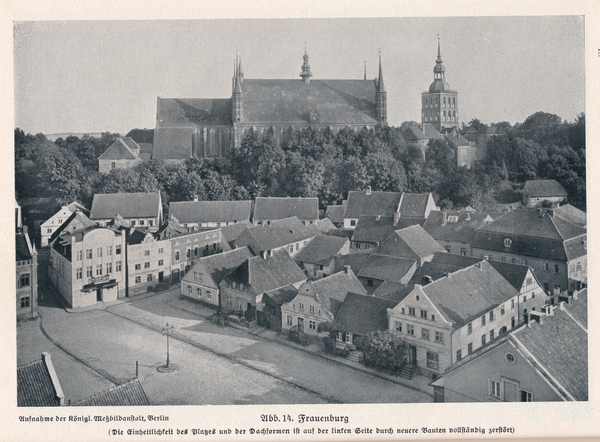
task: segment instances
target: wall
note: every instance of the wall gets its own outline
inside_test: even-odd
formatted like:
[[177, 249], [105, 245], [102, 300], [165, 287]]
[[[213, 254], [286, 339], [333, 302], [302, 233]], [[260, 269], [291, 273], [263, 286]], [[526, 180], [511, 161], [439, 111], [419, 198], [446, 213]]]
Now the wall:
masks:
[[[128, 245], [127, 254], [128, 268], [129, 296], [147, 292], [149, 287], [153, 287], [160, 282], [159, 277], [161, 271], [163, 274], [163, 280], [169, 281], [170, 277], [170, 240], [154, 240], [150, 242], [144, 242], [140, 244]], [[135, 268], [139, 265], [139, 269]]]
[[[322, 307], [315, 297], [299, 293], [292, 301], [282, 304], [281, 310], [282, 316], [282, 331], [288, 330], [298, 325], [298, 318], [302, 318], [304, 325], [304, 333], [315, 336], [318, 335], [317, 329], [319, 324], [325, 322], [332, 321], [333, 317], [328, 310]], [[288, 316], [291, 316], [291, 325], [288, 321]], [[312, 323], [314, 323], [314, 328], [311, 328]], [[302, 303], [303, 309], [299, 308]], [[313, 311], [310, 310], [312, 306]]]

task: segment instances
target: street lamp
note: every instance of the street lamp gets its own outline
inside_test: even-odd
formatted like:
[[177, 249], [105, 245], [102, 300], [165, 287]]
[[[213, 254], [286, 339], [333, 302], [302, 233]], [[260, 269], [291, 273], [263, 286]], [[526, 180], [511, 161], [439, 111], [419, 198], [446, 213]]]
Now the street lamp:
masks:
[[166, 331], [167, 339], [167, 355], [166, 368], [169, 368], [169, 330], [173, 330], [173, 325], [169, 325], [168, 322], [165, 327], [161, 330], [164, 332]]

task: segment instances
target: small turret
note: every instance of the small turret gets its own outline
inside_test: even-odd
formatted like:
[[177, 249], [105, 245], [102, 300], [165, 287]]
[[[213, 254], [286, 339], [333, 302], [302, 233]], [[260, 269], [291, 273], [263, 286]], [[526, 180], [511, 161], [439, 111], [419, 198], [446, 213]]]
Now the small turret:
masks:
[[309, 84], [310, 80], [310, 77], [312, 77], [312, 75], [308, 61], [309, 57], [306, 52], [305, 48], [305, 53], [303, 57], [303, 64], [301, 68], [302, 70], [300, 75], [302, 78], [305, 84]]

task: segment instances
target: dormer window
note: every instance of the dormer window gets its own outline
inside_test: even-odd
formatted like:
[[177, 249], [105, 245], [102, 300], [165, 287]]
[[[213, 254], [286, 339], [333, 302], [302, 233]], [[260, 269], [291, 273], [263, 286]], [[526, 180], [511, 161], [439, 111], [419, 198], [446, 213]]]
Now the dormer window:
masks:
[[458, 216], [448, 216], [447, 221], [450, 223], [454, 223], [458, 222]]
[[504, 238], [504, 246], [507, 248], [511, 247], [512, 241], [510, 238], [506, 238], [505, 240]]

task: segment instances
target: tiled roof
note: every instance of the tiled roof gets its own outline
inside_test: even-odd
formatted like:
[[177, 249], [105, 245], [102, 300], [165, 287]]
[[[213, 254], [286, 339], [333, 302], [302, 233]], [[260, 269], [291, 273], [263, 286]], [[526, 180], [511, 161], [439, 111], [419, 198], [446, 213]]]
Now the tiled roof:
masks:
[[349, 124], [373, 125], [377, 124], [375, 112], [375, 101], [376, 93], [374, 80], [311, 80], [309, 84], [305, 84], [302, 80], [272, 79], [258, 80], [245, 78], [242, 85], [244, 105], [244, 124], [310, 124], [310, 111], [316, 111], [318, 124]]
[[470, 143], [466, 138], [459, 134], [457, 135], [452, 134], [448, 134], [446, 135], [445, 136], [446, 140], [455, 148], [461, 146], [470, 146]]
[[362, 253], [354, 253], [346, 255], [339, 255], [335, 257], [335, 272], [338, 272], [344, 269], [345, 266], [350, 266], [354, 273], [358, 273], [369, 257], [371, 253], [360, 252]]
[[147, 397], [139, 379], [135, 379], [127, 383], [113, 387], [109, 389], [71, 404], [73, 406], [146, 406], [151, 405]]
[[350, 191], [348, 195], [345, 218], [358, 218], [362, 215], [374, 215], [391, 216], [398, 210], [402, 192], [393, 192], [373, 191], [368, 194], [364, 191]]
[[174, 217], [182, 224], [206, 222], [235, 222], [250, 219], [252, 201], [186, 201], [184, 202], [171, 202], [169, 205], [169, 215]]
[[332, 328], [336, 330], [340, 330], [363, 336], [370, 334], [372, 332], [388, 329], [387, 309], [394, 307], [397, 303], [385, 299], [349, 292], [345, 298], [332, 324]]
[[587, 217], [586, 212], [582, 211], [569, 204], [566, 204], [559, 207], [549, 210], [555, 218], [560, 218], [572, 224], [582, 227], [586, 227], [587, 223]]
[[66, 230], [68, 233], [70, 225], [80, 225], [80, 228], [85, 228], [94, 227], [96, 224], [92, 221], [83, 213], [78, 210], [72, 213], [59, 227], [56, 231], [54, 231], [49, 240], [49, 242], [52, 242]]
[[570, 238], [585, 234], [586, 230], [583, 228], [570, 223], [560, 218], [551, 216], [547, 213], [542, 211], [528, 210], [514, 210], [503, 215], [492, 222], [479, 228], [479, 231], [483, 232], [521, 235], [549, 239], [556, 239], [561, 240]]
[[396, 305], [401, 301], [409, 294], [410, 294], [414, 287], [414, 284], [403, 284], [399, 282], [387, 280], [382, 282], [380, 286], [371, 294], [372, 296], [388, 300], [394, 302], [394, 305]]
[[426, 222], [426, 218], [400, 218], [394, 227], [394, 216], [381, 216], [377, 220], [377, 216], [365, 215], [361, 215], [359, 218], [352, 236], [352, 241], [359, 242], [380, 243], [396, 231], [411, 226], [418, 225], [422, 225]]
[[383, 241], [374, 252], [380, 255], [387, 255], [415, 260], [416, 259], [420, 260], [431, 256], [436, 252], [443, 252], [444, 248], [419, 225], [412, 226], [397, 230]]
[[408, 142], [422, 140], [430, 138], [421, 130], [421, 128], [416, 125], [413, 124], [406, 128], [403, 134], [404, 139]]
[[97, 159], [102, 160], [132, 160], [139, 159], [138, 155], [135, 154], [132, 149], [139, 149], [140, 147], [130, 138], [119, 138]]
[[[390, 256], [379, 255], [372, 253], [364, 264], [356, 274], [360, 277], [379, 280], [383, 281], [388, 280], [399, 282], [411, 272], [415, 271], [417, 265], [415, 260], [401, 258]], [[412, 273], [408, 277], [412, 276]]]
[[306, 221], [311, 221], [318, 220], [318, 198], [292, 198], [288, 197], [284, 198], [272, 197], [256, 197], [253, 220], [279, 220], [296, 216], [299, 220]]
[[93, 200], [90, 219], [94, 220], [105, 219], [111, 219], [120, 214], [123, 218], [145, 218], [158, 217], [161, 203], [160, 197], [160, 193], [154, 192], [152, 193], [125, 193], [103, 194], [95, 194]]
[[81, 211], [83, 213], [87, 216], [89, 216], [90, 211], [85, 207], [76, 201], [74, 201], [67, 205], [68, 210], [72, 212], [74, 212], [77, 210]]
[[446, 212], [446, 222], [444, 225], [444, 212], [439, 210], [432, 210], [428, 218], [423, 227], [432, 237], [439, 241], [443, 240], [459, 242], [470, 243], [477, 228], [484, 226], [485, 221], [488, 217], [492, 220], [501, 216], [501, 213], [474, 213], [463, 211], [450, 211]]
[[[306, 283], [311, 284], [321, 301], [321, 304], [330, 311], [334, 317], [337, 314], [346, 296], [350, 292], [366, 295], [367, 293], [365, 289], [352, 270], [347, 271], [343, 270], [327, 277]], [[299, 291], [303, 288], [300, 286]]]
[[290, 301], [295, 298], [299, 290], [290, 285], [286, 287], [273, 291], [263, 295], [263, 303], [271, 305], [276, 306]]
[[289, 244], [305, 240], [311, 238], [316, 234], [313, 229], [308, 226], [305, 226], [295, 217], [282, 220], [278, 220], [271, 223], [271, 225], [255, 226], [246, 229], [233, 243], [238, 247], [249, 246], [257, 254], [263, 251], [274, 249]]
[[[519, 343], [534, 357], [536, 362], [541, 365], [542, 370], [557, 381], [561, 387], [577, 401], [588, 401], [588, 333], [579, 326], [566, 312], [557, 307], [551, 315], [543, 317], [542, 325], [531, 319], [529, 327], [524, 327], [512, 333], [512, 337]], [[570, 306], [565, 306], [567, 312]]]
[[400, 213], [402, 217], [425, 218], [427, 215], [426, 211], [428, 203], [431, 197], [431, 193], [424, 193], [420, 194], [414, 193], [404, 193], [400, 202]]
[[526, 181], [524, 188], [524, 193], [529, 197], [566, 197], [567, 193], [563, 187], [556, 180], [550, 179], [552, 180], [530, 180]]
[[248, 247], [244, 247], [200, 258], [197, 261], [181, 280], [194, 282], [193, 275], [196, 272], [200, 272], [210, 276], [215, 288], [227, 274], [241, 265], [246, 261], [253, 256]]
[[328, 264], [333, 258], [348, 242], [349, 239], [324, 235], [317, 235], [294, 256], [294, 260], [298, 262], [316, 264]]
[[577, 299], [571, 300], [567, 307], [568, 312], [579, 322], [587, 329], [588, 327], [588, 319], [587, 321], [588, 313], [587, 289], [583, 289], [577, 293]]
[[157, 127], [154, 134], [154, 138], [152, 154], [152, 159], [174, 159], [185, 160], [192, 157], [192, 140], [196, 130], [194, 127]]
[[16, 233], [15, 241], [16, 247], [15, 251], [16, 253], [16, 260], [19, 261], [28, 260], [32, 259], [33, 255], [33, 247], [30, 241], [28, 234], [22, 233]]
[[425, 136], [430, 139], [441, 138], [442, 138], [442, 136], [438, 130], [430, 123], [423, 123], [422, 126], [422, 131]]
[[274, 253], [269, 257], [256, 256], [248, 259], [242, 264], [223, 278], [223, 281], [243, 283], [254, 294], [258, 295], [293, 284], [306, 280], [306, 277], [302, 271], [295, 262], [285, 250], [281, 250]]
[[64, 396], [49, 355], [50, 354], [44, 353], [41, 360], [24, 365], [17, 368], [17, 406], [25, 407], [60, 406]]
[[226, 226], [221, 226], [222, 241], [226, 242], [230, 248], [236, 239], [248, 228], [253, 226], [251, 222], [247, 220], [244, 220], [237, 223]]
[[[231, 99], [195, 99], [187, 98], [183, 99], [169, 98], [159, 98], [157, 102], [157, 107], [158, 129], [165, 126], [182, 125], [205, 126], [232, 125]], [[154, 142], [156, 145], [156, 130]]]
[[344, 219], [345, 210], [345, 206], [343, 205], [331, 205], [326, 207], [326, 217], [330, 219], [332, 222], [337, 223], [343, 223]]
[[447, 276], [422, 287], [423, 291], [446, 318], [454, 324], [457, 328], [506, 301], [518, 295], [518, 291], [505, 279], [486, 261], [482, 262], [466, 268], [451, 273]]
[[140, 145], [143, 144], [152, 144], [154, 136], [154, 129], [131, 129], [125, 136], [132, 139]]

